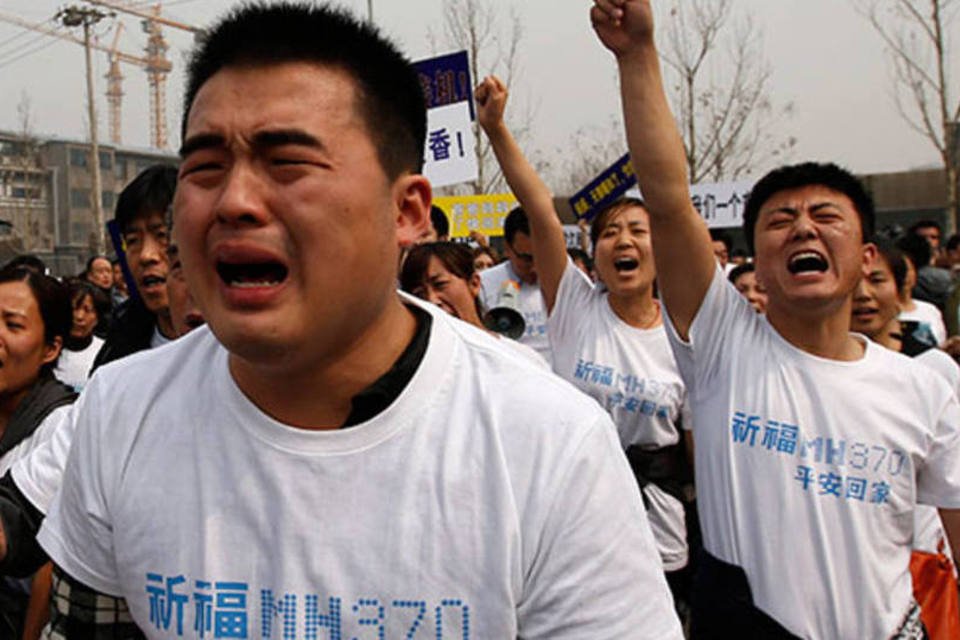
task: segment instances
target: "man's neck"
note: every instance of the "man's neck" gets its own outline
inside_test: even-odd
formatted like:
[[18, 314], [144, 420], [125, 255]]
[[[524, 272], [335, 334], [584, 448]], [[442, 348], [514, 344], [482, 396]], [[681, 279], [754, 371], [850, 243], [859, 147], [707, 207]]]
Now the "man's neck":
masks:
[[261, 410], [282, 423], [304, 429], [323, 430], [340, 428], [350, 414], [353, 398], [389, 370], [412, 340], [416, 329], [416, 320], [395, 295], [376, 321], [332, 353], [299, 363], [295, 354], [279, 363], [264, 364], [247, 361], [234, 354], [230, 355], [229, 368], [238, 386]]
[[174, 328], [169, 310], [165, 310], [156, 315], [157, 327], [161, 335], [168, 340], [173, 340], [177, 338], [176, 332]]
[[786, 340], [796, 348], [816, 356], [832, 360], [851, 361], [860, 359], [864, 353], [864, 347], [862, 343], [850, 335], [851, 298], [827, 309], [822, 307], [805, 310], [795, 308], [785, 309], [772, 302], [767, 306], [767, 318], [773, 328]]

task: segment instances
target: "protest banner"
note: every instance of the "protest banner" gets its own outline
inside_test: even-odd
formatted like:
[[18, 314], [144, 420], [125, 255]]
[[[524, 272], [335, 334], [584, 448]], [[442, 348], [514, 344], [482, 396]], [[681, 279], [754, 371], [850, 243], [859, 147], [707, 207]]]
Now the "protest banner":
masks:
[[460, 102], [467, 102], [471, 121], [475, 119], [473, 101], [473, 84], [470, 76], [468, 55], [466, 51], [460, 51], [415, 62], [414, 65], [424, 92], [427, 110]]
[[467, 238], [472, 230], [478, 231], [489, 237], [498, 237], [503, 236], [503, 225], [506, 215], [518, 204], [516, 198], [511, 194], [494, 194], [490, 195], [475, 195], [435, 197], [432, 203], [442, 209], [449, 219], [452, 238]]
[[435, 188], [475, 180], [478, 175], [478, 167], [475, 149], [475, 142], [466, 102], [454, 103], [428, 110], [427, 135], [425, 142], [423, 172]]

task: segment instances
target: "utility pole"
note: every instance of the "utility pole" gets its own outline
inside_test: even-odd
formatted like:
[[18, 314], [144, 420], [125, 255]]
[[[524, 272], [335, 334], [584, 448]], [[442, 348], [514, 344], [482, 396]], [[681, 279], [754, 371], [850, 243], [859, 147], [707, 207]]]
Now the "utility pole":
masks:
[[368, 14], [368, 22], [372, 24], [374, 20], [373, 17], [373, 0], [367, 0]]
[[82, 26], [85, 54], [88, 113], [90, 128], [90, 165], [92, 173], [92, 183], [91, 203], [94, 216], [96, 250], [97, 254], [105, 254], [104, 219], [102, 208], [102, 190], [99, 157], [99, 150], [92, 67], [90, 33], [91, 27], [110, 15], [94, 8], [81, 8], [74, 5], [60, 9], [55, 18], [68, 27]]

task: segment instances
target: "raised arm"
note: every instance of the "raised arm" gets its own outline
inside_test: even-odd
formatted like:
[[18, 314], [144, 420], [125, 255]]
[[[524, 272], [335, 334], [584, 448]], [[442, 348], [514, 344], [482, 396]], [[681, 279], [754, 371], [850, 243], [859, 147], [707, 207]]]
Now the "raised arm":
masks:
[[553, 205], [552, 195], [546, 185], [526, 158], [504, 122], [503, 117], [508, 94], [506, 86], [495, 76], [487, 76], [475, 91], [478, 105], [478, 121], [488, 137], [506, 180], [528, 217], [531, 230], [531, 239], [537, 276], [548, 313], [552, 311], [561, 279], [567, 263], [566, 245], [562, 226]]
[[683, 339], [688, 337], [689, 329], [708, 289], [716, 268], [707, 227], [691, 203], [684, 147], [664, 93], [658, 54], [655, 46], [652, 9], [649, 0], [596, 0], [590, 15], [599, 40], [616, 55], [620, 75], [622, 99], [628, 143], [633, 164], [650, 218], [659, 289], [674, 326]]

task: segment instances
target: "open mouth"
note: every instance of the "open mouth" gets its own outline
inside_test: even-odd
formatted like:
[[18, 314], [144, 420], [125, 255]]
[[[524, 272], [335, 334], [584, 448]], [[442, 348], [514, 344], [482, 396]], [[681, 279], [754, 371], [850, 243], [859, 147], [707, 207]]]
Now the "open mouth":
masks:
[[166, 285], [166, 278], [161, 276], [150, 274], [152, 275], [147, 275], [142, 278], [139, 283], [138, 288], [144, 291], [148, 291], [163, 287]]
[[804, 251], [793, 255], [789, 260], [788, 265], [788, 270], [792, 274], [826, 272], [828, 268], [828, 264], [825, 258], [817, 252], [813, 251]]
[[621, 273], [635, 270], [639, 267], [639, 263], [638, 259], [627, 257], [615, 259], [614, 266], [617, 271]]
[[229, 287], [244, 288], [271, 287], [281, 284], [287, 278], [288, 268], [278, 262], [227, 263], [222, 261], [217, 263], [217, 272], [224, 283]]

